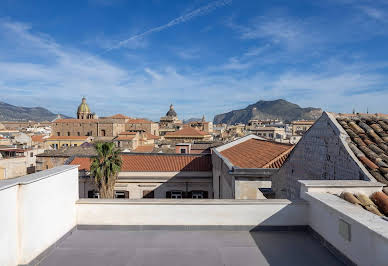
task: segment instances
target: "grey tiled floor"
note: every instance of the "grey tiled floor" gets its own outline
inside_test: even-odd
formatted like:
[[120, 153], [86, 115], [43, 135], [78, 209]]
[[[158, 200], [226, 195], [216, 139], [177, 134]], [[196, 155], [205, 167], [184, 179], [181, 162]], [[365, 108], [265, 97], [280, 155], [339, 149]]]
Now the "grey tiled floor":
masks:
[[258, 232], [236, 231], [173, 231], [169, 230], [137, 231], [93, 230], [78, 230], [68, 237], [39, 264], [43, 266], [51, 265], [60, 266], [64, 265], [81, 266], [98, 266], [102, 265], [117, 266], [141, 265], [148, 266], [176, 266], [197, 266], [206, 265], [223, 266], [278, 265], [342, 265], [338, 260], [306, 232]]

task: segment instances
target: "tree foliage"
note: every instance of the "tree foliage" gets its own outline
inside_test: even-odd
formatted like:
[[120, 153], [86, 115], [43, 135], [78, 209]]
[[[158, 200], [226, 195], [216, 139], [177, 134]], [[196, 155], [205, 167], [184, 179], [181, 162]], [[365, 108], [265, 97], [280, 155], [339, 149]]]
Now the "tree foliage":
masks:
[[95, 147], [98, 155], [94, 157], [91, 166], [91, 176], [93, 176], [96, 184], [99, 190], [100, 198], [114, 198], [114, 188], [117, 176], [121, 169], [122, 161], [120, 155], [120, 151], [115, 147], [114, 143], [108, 143], [110, 142], [102, 143], [95, 143]]

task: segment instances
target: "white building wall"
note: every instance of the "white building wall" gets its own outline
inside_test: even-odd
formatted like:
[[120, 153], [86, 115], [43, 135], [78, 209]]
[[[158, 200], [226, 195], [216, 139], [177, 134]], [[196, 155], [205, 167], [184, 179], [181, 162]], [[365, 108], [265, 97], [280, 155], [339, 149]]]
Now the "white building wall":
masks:
[[[388, 229], [387, 222], [380, 217], [350, 203], [336, 196], [327, 193], [311, 192], [302, 193], [302, 197], [308, 201], [309, 207], [308, 224], [326, 240], [348, 258], [358, 265], [387, 265], [388, 243]], [[349, 225], [349, 235], [340, 228], [340, 223], [344, 223]], [[349, 236], [349, 238], [343, 236], [342, 233]]]
[[18, 264], [18, 206], [17, 202], [18, 192], [18, 186], [12, 186], [12, 187], [0, 190], [0, 226], [1, 230], [0, 235], [0, 265], [5, 266], [13, 266]]
[[[73, 228], [76, 226], [76, 212], [75, 203], [78, 198], [78, 170], [77, 166], [61, 166], [33, 174], [18, 178], [0, 181], [0, 208], [2, 215], [7, 216], [0, 220], [0, 225], [4, 226], [0, 235], [0, 247], [2, 248], [0, 254], [0, 265], [28, 264], [39, 255]], [[3, 253], [4, 250], [10, 250], [10, 253]], [[17, 253], [15, 258], [15, 250]], [[16, 259], [18, 263], [14, 263]], [[17, 246], [15, 249], [15, 242]]]

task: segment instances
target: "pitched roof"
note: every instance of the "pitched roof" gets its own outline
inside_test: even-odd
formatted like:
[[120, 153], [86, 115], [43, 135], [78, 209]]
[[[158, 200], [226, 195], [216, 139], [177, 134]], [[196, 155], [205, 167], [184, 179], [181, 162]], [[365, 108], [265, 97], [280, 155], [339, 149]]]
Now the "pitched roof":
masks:
[[127, 141], [132, 140], [137, 136], [135, 135], [120, 135], [113, 140], [115, 141]]
[[[138, 154], [134, 153], [132, 154], [129, 153], [125, 154], [121, 154], [122, 162], [121, 172], [168, 172], [191, 171], [211, 171], [212, 169], [211, 159], [210, 155], [191, 155], [169, 154]], [[72, 165], [80, 165], [79, 169], [90, 171], [90, 164], [92, 159], [89, 157], [76, 157], [69, 163]]]
[[0, 139], [7, 139], [4, 137], [0, 136]]
[[161, 138], [158, 136], [156, 136], [150, 133], [146, 132], [146, 134], [145, 132], [146, 138], [150, 140], [151, 139], [153, 139], [156, 140]]
[[137, 148], [133, 150], [133, 152], [144, 153], [149, 153], [153, 151], [154, 147], [154, 145], [152, 144], [150, 145], [142, 145], [137, 147]]
[[119, 135], [137, 135], [137, 132], [133, 132], [126, 131], [119, 133]]
[[93, 145], [89, 144], [92, 146], [87, 146], [82, 144], [82, 145], [74, 147], [64, 147], [57, 150], [46, 150], [42, 153], [38, 154], [37, 157], [62, 157], [81, 156], [93, 156], [97, 155], [97, 153]]
[[115, 119], [127, 119], [131, 118], [122, 114], [117, 114], [112, 116], [108, 117], [110, 118]]
[[58, 119], [53, 122], [55, 123], [92, 123], [97, 122], [100, 120], [96, 119]]
[[43, 142], [43, 137], [45, 136], [41, 135], [35, 135], [31, 136], [32, 141], [35, 142]]
[[86, 140], [91, 136], [51, 136], [48, 138], [44, 140]]
[[184, 128], [178, 131], [166, 133], [165, 137], [199, 137], [208, 136], [209, 134], [205, 132], [201, 131], [191, 127], [187, 127], [189, 128]]
[[349, 146], [352, 151], [368, 170], [373, 177], [378, 181], [383, 183], [388, 184], [388, 120], [368, 117], [364, 118], [353, 117], [351, 118], [341, 116], [336, 119], [350, 137], [350, 141]]
[[234, 166], [241, 168], [280, 168], [290, 153], [294, 146], [292, 145], [277, 143], [269, 141], [254, 138], [250, 138], [229, 148], [225, 149], [220, 152], [222, 156], [229, 160]]
[[144, 119], [129, 119], [131, 120], [127, 121], [127, 124], [148, 124], [153, 123], [152, 121]]

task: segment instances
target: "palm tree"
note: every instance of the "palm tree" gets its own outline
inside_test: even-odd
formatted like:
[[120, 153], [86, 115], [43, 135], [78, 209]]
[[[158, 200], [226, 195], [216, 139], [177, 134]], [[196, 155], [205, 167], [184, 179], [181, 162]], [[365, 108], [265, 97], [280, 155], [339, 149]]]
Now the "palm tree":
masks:
[[95, 146], [98, 155], [94, 157], [91, 166], [91, 174], [94, 178], [101, 198], [114, 198], [114, 187], [117, 176], [121, 169], [122, 161], [120, 155], [120, 150], [116, 149], [114, 143], [103, 143], [99, 142], [95, 144]]

